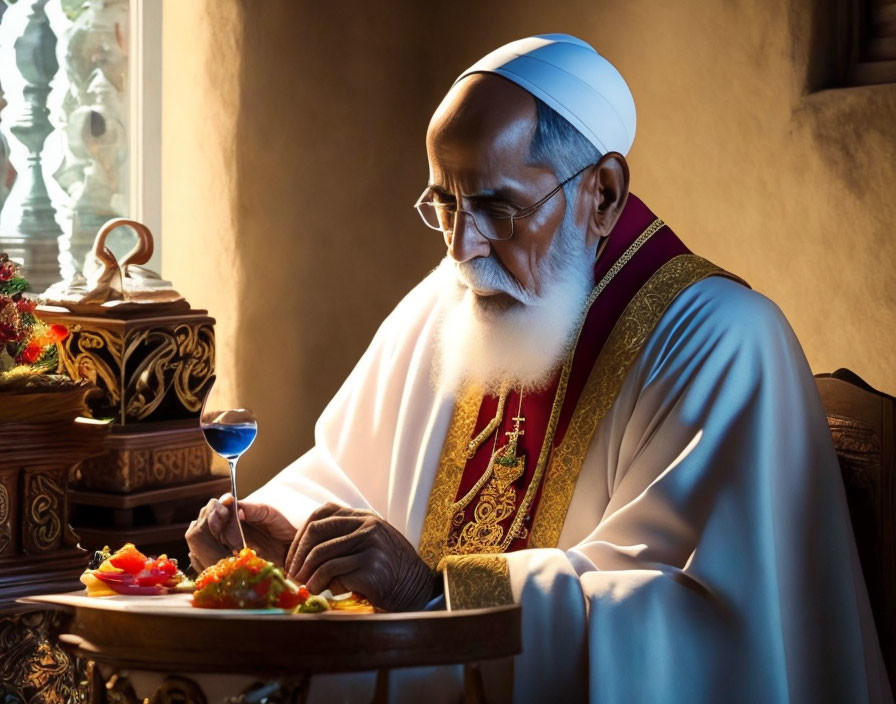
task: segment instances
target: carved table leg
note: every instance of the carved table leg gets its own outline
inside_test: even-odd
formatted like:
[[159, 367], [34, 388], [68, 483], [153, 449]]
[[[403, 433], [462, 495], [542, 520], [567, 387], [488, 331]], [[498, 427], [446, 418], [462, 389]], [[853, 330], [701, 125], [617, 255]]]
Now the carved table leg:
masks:
[[486, 704], [486, 701], [482, 676], [480, 667], [478, 663], [468, 663], [464, 665], [464, 704]]
[[105, 682], [99, 668], [95, 662], [89, 660], [87, 667], [88, 704], [106, 704], [105, 689]]
[[9, 701], [19, 701], [31, 704], [88, 704], [87, 689], [82, 680], [86, 679], [84, 664], [64, 651], [58, 642], [58, 635], [67, 619], [58, 612], [44, 611], [35, 611], [0, 619], [0, 696], [7, 697]]
[[388, 704], [389, 700], [389, 668], [383, 668], [378, 671], [377, 676], [374, 695], [371, 704]]
[[[199, 684], [191, 678], [178, 675], [168, 675], [155, 689], [151, 696], [144, 699], [138, 697], [126, 671], [114, 671], [106, 681], [99, 666], [92, 662], [88, 666], [88, 677], [91, 683], [89, 699], [83, 699], [84, 704], [212, 704]], [[305, 704], [310, 684], [311, 674], [301, 674], [294, 677], [264, 681], [254, 682], [241, 693], [227, 698], [225, 704]], [[69, 700], [61, 700], [52, 704], [69, 704]], [[43, 700], [34, 700], [33, 704], [43, 704]], [[1, 700], [0, 704], [7, 704]]]
[[114, 672], [106, 681], [96, 663], [90, 662], [88, 668], [88, 674], [91, 683], [89, 704], [209, 704], [201, 687], [189, 678], [171, 675], [165, 678], [150, 698], [142, 699], [138, 696], [126, 672]]
[[107, 681], [104, 688], [105, 704], [144, 704], [138, 699], [133, 687], [125, 674], [118, 674], [116, 673]]
[[310, 684], [311, 675], [303, 674], [289, 679], [255, 683], [241, 694], [228, 699], [226, 704], [305, 704]]

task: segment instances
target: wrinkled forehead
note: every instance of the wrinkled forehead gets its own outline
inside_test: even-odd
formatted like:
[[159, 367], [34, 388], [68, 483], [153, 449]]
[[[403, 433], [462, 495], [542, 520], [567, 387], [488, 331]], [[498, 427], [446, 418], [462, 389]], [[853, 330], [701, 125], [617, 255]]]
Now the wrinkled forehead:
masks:
[[534, 98], [523, 89], [502, 77], [488, 74], [474, 74], [464, 78], [453, 86], [432, 116], [426, 138], [431, 176], [465, 180], [477, 176], [485, 177], [501, 171], [513, 171], [525, 166], [536, 123], [537, 115]]

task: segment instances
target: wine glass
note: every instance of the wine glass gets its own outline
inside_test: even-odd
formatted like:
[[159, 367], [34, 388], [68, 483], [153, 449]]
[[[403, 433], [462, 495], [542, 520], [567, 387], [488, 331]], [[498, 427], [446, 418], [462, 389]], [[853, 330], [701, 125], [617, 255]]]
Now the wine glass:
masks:
[[251, 410], [242, 408], [225, 410], [224, 387], [220, 385], [215, 385], [213, 380], [210, 390], [205, 397], [200, 418], [200, 423], [206, 442], [215, 452], [226, 460], [229, 466], [234, 513], [244, 549], [246, 545], [244, 533], [239, 517], [236, 471], [238, 461], [241, 456], [253, 443], [257, 434], [257, 419]]

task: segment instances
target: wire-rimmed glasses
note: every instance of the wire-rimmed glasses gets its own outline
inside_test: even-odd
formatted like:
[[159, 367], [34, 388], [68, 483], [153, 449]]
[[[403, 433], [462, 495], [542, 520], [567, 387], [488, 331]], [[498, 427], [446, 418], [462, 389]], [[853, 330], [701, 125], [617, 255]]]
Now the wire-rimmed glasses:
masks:
[[518, 208], [506, 202], [487, 202], [482, 205], [469, 209], [463, 208], [457, 209], [457, 202], [442, 202], [434, 200], [437, 194], [431, 186], [427, 186], [413, 207], [417, 210], [427, 227], [442, 232], [445, 237], [453, 233], [460, 213], [466, 214], [483, 237], [490, 240], [508, 240], [514, 235], [514, 220], [527, 217], [536, 211], [556, 194], [568, 183], [595, 164], [588, 164], [568, 178], [562, 181], [550, 192], [535, 203], [524, 208]]

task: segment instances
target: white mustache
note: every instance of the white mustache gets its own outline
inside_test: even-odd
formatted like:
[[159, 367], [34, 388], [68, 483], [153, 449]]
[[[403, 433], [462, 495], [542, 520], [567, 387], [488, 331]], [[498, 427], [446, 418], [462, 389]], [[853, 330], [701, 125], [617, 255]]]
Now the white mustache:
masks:
[[524, 289], [508, 274], [497, 260], [492, 257], [480, 257], [467, 261], [454, 263], [454, 269], [457, 280], [463, 286], [473, 290], [480, 294], [505, 293], [521, 303], [531, 306], [535, 301], [535, 296]]

